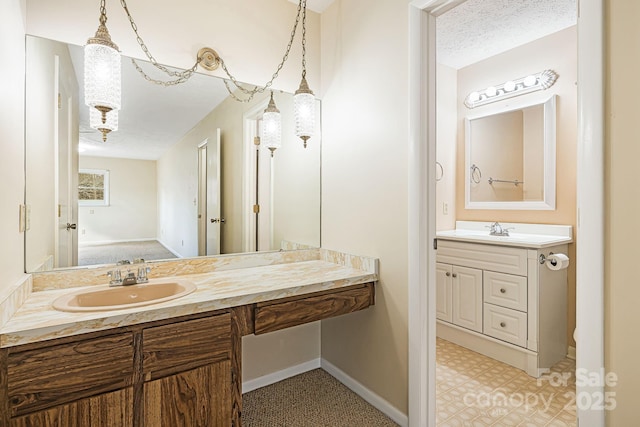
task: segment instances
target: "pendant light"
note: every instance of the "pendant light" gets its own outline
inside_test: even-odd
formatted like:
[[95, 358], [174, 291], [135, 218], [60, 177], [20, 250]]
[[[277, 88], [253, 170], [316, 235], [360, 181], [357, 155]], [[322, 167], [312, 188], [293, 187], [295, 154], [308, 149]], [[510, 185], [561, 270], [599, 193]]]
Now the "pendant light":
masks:
[[85, 104], [101, 113], [101, 120], [104, 125], [107, 121], [107, 113], [112, 110], [119, 110], [121, 106], [121, 57], [117, 46], [111, 40], [106, 24], [107, 19], [106, 12], [105, 0], [101, 0], [99, 26], [94, 37], [89, 38], [84, 48], [84, 82]]
[[273, 96], [273, 91], [271, 91], [271, 97], [268, 105], [263, 114], [262, 141], [271, 153], [272, 158], [275, 150], [281, 147], [281, 115], [279, 109], [276, 107]]
[[302, 139], [306, 148], [308, 139], [313, 135], [315, 124], [315, 98], [313, 93], [310, 89], [306, 80], [306, 0], [301, 0], [302, 4], [302, 78], [300, 86], [294, 95], [294, 113], [295, 131], [296, 135]]
[[95, 108], [89, 107], [89, 119], [90, 127], [99, 131], [102, 133], [103, 142], [106, 142], [107, 136], [110, 132], [118, 130], [118, 110], [112, 110], [107, 112], [105, 116], [105, 120], [103, 123], [102, 117], [102, 113]]

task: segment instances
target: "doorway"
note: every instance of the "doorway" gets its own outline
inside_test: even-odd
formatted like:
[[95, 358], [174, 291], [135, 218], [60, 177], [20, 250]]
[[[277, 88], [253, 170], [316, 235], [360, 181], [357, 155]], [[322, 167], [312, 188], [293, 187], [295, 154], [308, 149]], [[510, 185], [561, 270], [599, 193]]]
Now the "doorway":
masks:
[[[435, 178], [435, 164], [436, 82], [435, 39], [436, 17], [461, 3], [461, 0], [415, 0], [410, 5], [410, 149], [411, 153], [409, 183], [409, 332], [409, 418], [411, 426], [435, 425], [435, 251], [432, 245], [435, 237]], [[577, 243], [577, 368], [597, 373], [604, 366], [603, 353], [603, 214], [603, 45], [602, 2], [590, 2], [581, 6], [578, 21], [578, 73], [580, 84], [578, 88], [578, 156], [577, 179], [578, 186], [577, 227], [580, 239]], [[604, 411], [596, 407], [578, 406], [578, 415], [581, 425], [604, 425]], [[602, 387], [588, 387], [578, 385], [577, 394], [589, 393], [590, 397], [603, 392]]]
[[221, 216], [221, 168], [220, 164], [221, 154], [221, 129], [217, 128], [215, 139], [206, 139], [198, 145], [198, 191], [197, 202], [198, 246], [198, 255], [217, 255], [222, 253], [222, 226], [226, 223], [226, 219]]

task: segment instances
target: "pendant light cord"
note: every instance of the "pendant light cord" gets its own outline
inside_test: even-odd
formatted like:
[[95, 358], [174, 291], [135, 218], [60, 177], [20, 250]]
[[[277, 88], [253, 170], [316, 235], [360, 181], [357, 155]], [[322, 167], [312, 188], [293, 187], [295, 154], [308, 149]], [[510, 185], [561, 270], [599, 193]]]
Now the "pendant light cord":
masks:
[[[302, 15], [302, 76], [306, 77], [306, 0], [299, 0], [295, 22], [290, 35], [290, 39], [282, 59], [276, 70], [272, 75], [271, 79], [262, 86], [256, 86], [252, 89], [245, 88], [229, 71], [226, 64], [222, 58], [219, 58], [221, 67], [229, 78], [224, 80], [225, 85], [231, 97], [237, 101], [242, 102], [250, 102], [258, 93], [262, 93], [271, 87], [287, 60], [295, 38], [301, 15]], [[167, 81], [155, 79], [146, 74], [135, 60], [136, 59], [130, 58], [136, 70], [149, 82], [164, 86], [172, 86], [186, 82], [195, 72], [202, 59], [198, 58], [195, 64], [189, 69], [182, 71], [174, 71], [158, 63], [154, 56], [150, 53], [149, 49], [140, 35], [136, 24], [129, 10], [125, 0], [120, 0], [121, 5], [125, 11], [130, 23], [132, 29], [136, 36], [136, 40], [150, 62], [153, 66], [171, 77], [176, 77], [176, 79]], [[100, 21], [106, 23], [106, 11], [105, 0], [101, 0], [101, 14]], [[247, 96], [243, 98], [238, 97], [229, 82], [230, 82], [241, 92]]]

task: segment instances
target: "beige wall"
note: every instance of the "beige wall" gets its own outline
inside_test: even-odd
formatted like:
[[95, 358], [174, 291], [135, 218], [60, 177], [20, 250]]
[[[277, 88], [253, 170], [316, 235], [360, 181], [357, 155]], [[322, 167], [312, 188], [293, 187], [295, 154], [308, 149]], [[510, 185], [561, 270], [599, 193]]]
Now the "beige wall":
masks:
[[637, 242], [640, 235], [640, 223], [638, 219], [640, 208], [640, 188], [635, 178], [640, 157], [640, 144], [638, 140], [638, 99], [640, 95], [640, 43], [640, 25], [640, 2], [621, 0], [607, 0], [605, 28], [606, 102], [605, 223], [605, 363], [607, 371], [615, 372], [619, 378], [618, 385], [608, 390], [616, 393], [617, 409], [607, 414], [607, 425], [612, 427], [638, 425], [638, 397], [640, 393], [640, 374], [638, 329], [640, 331], [640, 311], [637, 306], [640, 299], [640, 289], [636, 267], [638, 260]]
[[332, 249], [380, 258], [380, 278], [376, 290], [376, 305], [371, 309], [322, 322], [322, 357], [403, 412], [407, 414], [408, 354], [407, 248], [408, 128], [408, 12], [407, 1], [377, 0], [374, 8], [369, 0], [336, 0], [322, 15], [322, 89], [323, 111], [322, 184], [323, 197], [322, 214], [322, 246]]
[[109, 170], [110, 185], [109, 190], [109, 206], [80, 206], [78, 210], [78, 243], [103, 242], [112, 242], [147, 239], [156, 239], [157, 197], [156, 161], [100, 157], [80, 156], [79, 169], [104, 169]]
[[[449, 230], [455, 228], [456, 199], [455, 194], [456, 176], [455, 172], [456, 160], [457, 122], [457, 70], [441, 64], [437, 64], [437, 78], [438, 82], [436, 87], [437, 93], [437, 137], [436, 156], [437, 160], [442, 166], [442, 176], [436, 184], [436, 230]], [[435, 177], [440, 178], [438, 169]]]
[[0, 106], [0, 237], [3, 241], [0, 245], [0, 299], [4, 293], [2, 292], [25, 278], [24, 271], [24, 234], [19, 231], [19, 207], [24, 201], [24, 89], [25, 75], [24, 0], [3, 0], [0, 4], [0, 57], [4, 58], [0, 72], [0, 91], [2, 98]]
[[[576, 27], [571, 27], [518, 48], [495, 56], [459, 70], [458, 77], [458, 103], [459, 107], [456, 200], [456, 220], [517, 222], [573, 225], [575, 233], [576, 212], [577, 112], [576, 104], [577, 96], [576, 88], [577, 74], [577, 36]], [[464, 198], [465, 169], [464, 150], [464, 116], [470, 112], [463, 104], [464, 99], [469, 92], [546, 69], [552, 69], [559, 74], [559, 78], [553, 87], [547, 90], [520, 96], [518, 99], [545, 100], [552, 94], [557, 94], [556, 185], [556, 211], [474, 210], [465, 209]], [[571, 263], [568, 272], [567, 338], [570, 345], [576, 345], [572, 335], [575, 327], [575, 290], [576, 286], [575, 263]], [[472, 109], [473, 115], [496, 112], [511, 102], [507, 100]], [[575, 244], [570, 244], [568, 257], [575, 259]], [[574, 234], [574, 240], [580, 239]]]
[[[284, 0], [192, 0], [178, 4], [173, 0], [134, 1], [128, 5], [140, 34], [159, 63], [188, 68], [194, 64], [197, 51], [204, 45], [215, 49], [225, 61], [226, 65], [239, 81], [263, 84], [270, 79], [284, 53], [296, 15], [297, 5]], [[76, 45], [84, 45], [87, 39], [95, 34], [98, 25], [99, 3], [83, 0], [25, 0], [27, 8], [27, 33]], [[112, 38], [124, 55], [141, 59], [145, 55], [138, 45], [125, 13], [117, 1], [107, 1], [108, 28]], [[307, 17], [307, 55], [308, 81], [311, 89], [318, 91], [320, 82], [320, 15], [308, 10]], [[300, 72], [301, 52], [299, 32], [286, 64], [273, 87], [293, 93], [299, 85], [301, 76]], [[220, 69], [212, 73], [221, 77], [224, 73]]]

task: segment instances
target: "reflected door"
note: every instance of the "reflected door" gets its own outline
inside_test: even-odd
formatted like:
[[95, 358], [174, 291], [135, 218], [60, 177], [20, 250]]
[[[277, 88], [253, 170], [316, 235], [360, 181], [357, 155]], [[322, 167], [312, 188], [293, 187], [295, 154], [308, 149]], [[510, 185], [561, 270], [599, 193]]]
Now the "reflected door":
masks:
[[72, 90], [62, 76], [66, 76], [68, 72], [60, 69], [61, 65], [56, 56], [56, 70], [58, 85], [57, 107], [56, 112], [57, 118], [54, 122], [56, 127], [54, 138], [58, 149], [53, 152], [57, 157], [57, 172], [56, 199], [57, 203], [56, 240], [56, 267], [68, 267], [77, 265], [77, 225], [78, 201], [77, 190], [78, 156], [77, 152], [78, 132], [77, 114], [74, 114], [74, 99]]
[[207, 141], [206, 156], [206, 216], [207, 220], [206, 229], [206, 255], [215, 255], [220, 254], [221, 246], [221, 232], [220, 228], [225, 220], [221, 216], [220, 202], [221, 198], [220, 159], [221, 130], [217, 128], [216, 139]]

